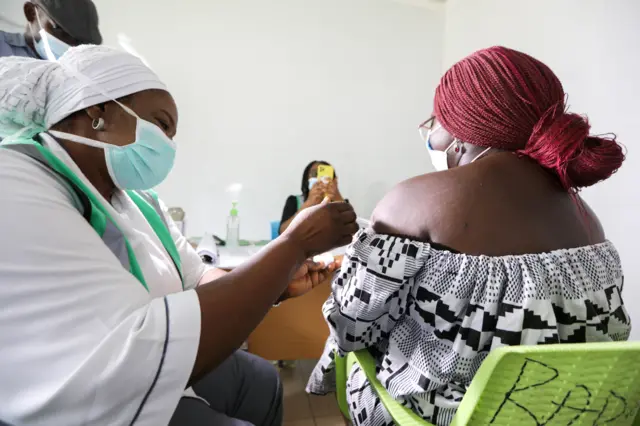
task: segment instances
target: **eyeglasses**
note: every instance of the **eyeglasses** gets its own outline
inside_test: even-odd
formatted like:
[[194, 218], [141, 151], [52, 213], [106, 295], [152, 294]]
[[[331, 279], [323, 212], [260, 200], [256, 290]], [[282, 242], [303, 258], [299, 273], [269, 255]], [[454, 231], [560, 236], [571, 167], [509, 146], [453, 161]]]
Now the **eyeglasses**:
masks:
[[426, 141], [428, 137], [429, 131], [433, 129], [435, 121], [435, 116], [432, 116], [420, 125], [418, 129], [419, 133], [420, 136], [423, 141]]

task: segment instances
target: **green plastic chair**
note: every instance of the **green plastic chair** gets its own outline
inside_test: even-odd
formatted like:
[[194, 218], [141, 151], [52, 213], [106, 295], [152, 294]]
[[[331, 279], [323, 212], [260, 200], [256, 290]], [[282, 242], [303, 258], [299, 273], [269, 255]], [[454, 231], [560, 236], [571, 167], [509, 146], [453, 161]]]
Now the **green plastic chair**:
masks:
[[[611, 343], [560, 344], [532, 346], [514, 346], [497, 349], [490, 353], [474, 377], [450, 426], [513, 425], [530, 426], [640, 426], [640, 342], [616, 342]], [[376, 362], [367, 350], [347, 354], [346, 358], [336, 357], [337, 398], [341, 409], [346, 418], [350, 418], [346, 396], [346, 382], [348, 373], [354, 364], [359, 364], [396, 424], [402, 426], [416, 425], [424, 426], [430, 424], [391, 397], [375, 376]]]

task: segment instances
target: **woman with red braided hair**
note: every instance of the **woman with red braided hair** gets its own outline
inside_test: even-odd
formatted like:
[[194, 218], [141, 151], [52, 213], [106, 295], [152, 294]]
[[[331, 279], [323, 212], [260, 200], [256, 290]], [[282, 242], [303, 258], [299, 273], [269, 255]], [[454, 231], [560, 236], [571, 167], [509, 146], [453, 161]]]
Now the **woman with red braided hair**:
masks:
[[[372, 227], [361, 231], [348, 250], [323, 311], [332, 330], [323, 358], [309, 380], [308, 392], [322, 394], [333, 390], [333, 351], [346, 352], [367, 348], [379, 365], [377, 377], [393, 397], [435, 425], [448, 425], [481, 363], [490, 351], [501, 346], [627, 340], [631, 325], [622, 300], [623, 273], [616, 247], [608, 241], [595, 214], [578, 195], [579, 189], [609, 178], [622, 164], [625, 154], [614, 138], [591, 136], [587, 118], [566, 111], [566, 96], [560, 81], [546, 65], [523, 53], [498, 46], [474, 52], [447, 71], [436, 90], [433, 116], [420, 127], [436, 171], [399, 184], [379, 203], [373, 215]], [[360, 425], [389, 425], [392, 421], [363, 372], [356, 365], [348, 374], [347, 396], [352, 417]]]

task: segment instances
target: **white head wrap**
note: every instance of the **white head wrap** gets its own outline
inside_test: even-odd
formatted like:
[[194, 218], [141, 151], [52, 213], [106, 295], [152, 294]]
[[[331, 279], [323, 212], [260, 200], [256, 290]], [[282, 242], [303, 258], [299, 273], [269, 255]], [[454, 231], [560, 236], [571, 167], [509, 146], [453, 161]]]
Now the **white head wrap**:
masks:
[[56, 62], [20, 57], [10, 57], [0, 58], [0, 138], [12, 135], [26, 128], [35, 134], [48, 129], [73, 113], [86, 108], [146, 90], [155, 89], [166, 90], [166, 86], [158, 78], [141, 60], [131, 54], [103, 46], [84, 45], [70, 49]]

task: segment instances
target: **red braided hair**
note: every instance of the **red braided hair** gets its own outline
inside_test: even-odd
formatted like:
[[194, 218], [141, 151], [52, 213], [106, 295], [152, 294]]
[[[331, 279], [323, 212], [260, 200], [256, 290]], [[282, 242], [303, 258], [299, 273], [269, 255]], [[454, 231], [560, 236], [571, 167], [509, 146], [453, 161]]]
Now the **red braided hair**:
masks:
[[590, 125], [584, 117], [566, 112], [565, 95], [562, 85], [554, 73], [544, 64], [527, 54], [503, 47], [492, 47], [474, 53], [457, 63], [446, 72], [436, 90], [434, 105], [435, 116], [444, 128], [459, 140], [483, 147], [492, 147], [512, 151], [531, 158], [557, 175], [563, 187], [569, 192], [592, 185], [611, 176], [621, 165], [625, 157], [621, 146], [612, 138], [589, 136]]

